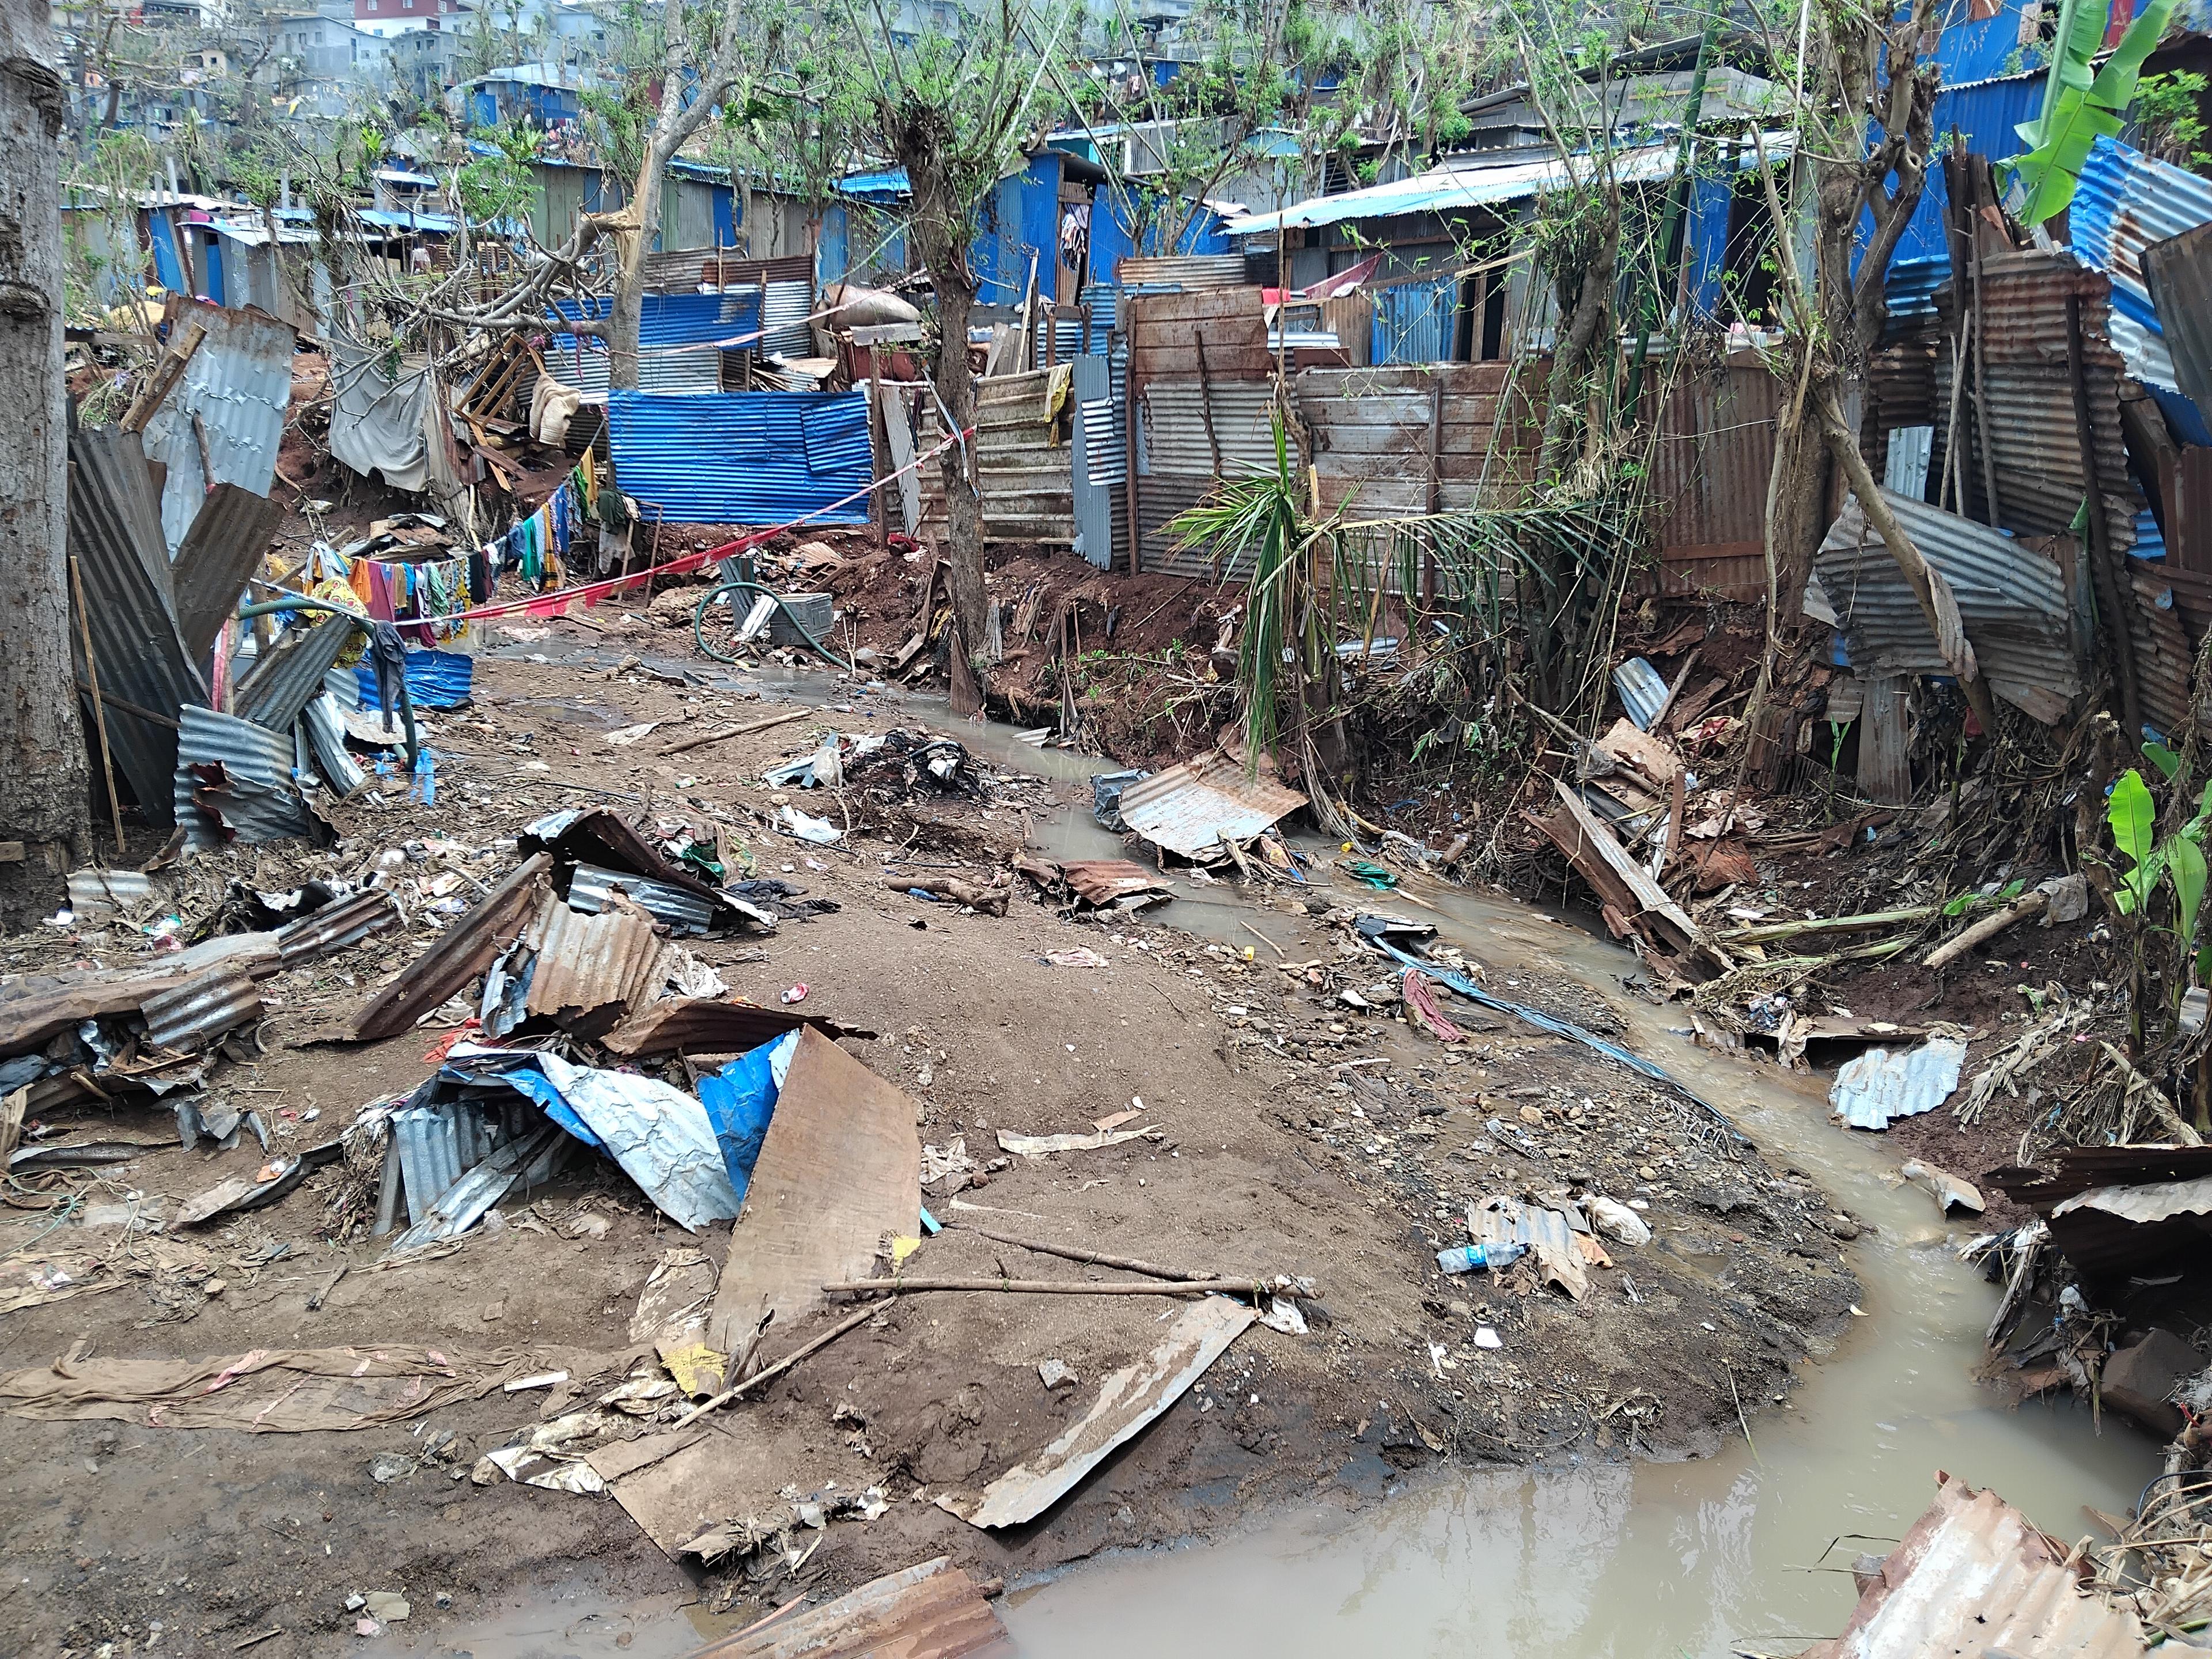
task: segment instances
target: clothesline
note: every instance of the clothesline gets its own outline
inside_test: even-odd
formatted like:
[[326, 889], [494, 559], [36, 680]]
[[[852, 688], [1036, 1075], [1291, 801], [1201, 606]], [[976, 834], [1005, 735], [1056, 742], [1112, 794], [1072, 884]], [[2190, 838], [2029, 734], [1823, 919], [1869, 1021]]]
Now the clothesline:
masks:
[[944, 438], [899, 469], [845, 496], [784, 524], [752, 532], [716, 547], [701, 550], [624, 575], [547, 592], [526, 599], [477, 606], [438, 618], [441, 623], [461, 623], [520, 614], [551, 617], [579, 599], [590, 605], [659, 577], [690, 574], [870, 495], [973, 434], [972, 427]]

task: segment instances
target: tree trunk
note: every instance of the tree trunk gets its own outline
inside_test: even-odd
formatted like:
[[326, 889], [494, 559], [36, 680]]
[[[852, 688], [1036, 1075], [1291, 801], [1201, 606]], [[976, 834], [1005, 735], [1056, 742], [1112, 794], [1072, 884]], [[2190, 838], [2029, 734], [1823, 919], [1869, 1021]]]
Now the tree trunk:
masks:
[[1777, 628], [1793, 629], [1802, 621], [1804, 593], [1827, 522], [1827, 447], [1808, 410], [1793, 422], [1785, 419], [1778, 422], [1776, 453], [1772, 465], [1773, 497], [1771, 520], [1771, 547], [1776, 570]]
[[1564, 329], [1555, 334], [1553, 359], [1548, 382], [1546, 425], [1540, 453], [1539, 475], [1547, 483], [1555, 482], [1576, 446], [1575, 414], [1584, 400], [1577, 383], [1602, 334], [1604, 351], [1613, 350], [1612, 331], [1601, 327], [1610, 313], [1614, 286], [1617, 254], [1617, 229], [1608, 229], [1579, 283], [1574, 309]]
[[[952, 599], [963, 642], [972, 664], [988, 640], [982, 549], [983, 530], [980, 495], [969, 464], [973, 436], [946, 449], [939, 459], [946, 498]], [[938, 295], [940, 336], [936, 368], [938, 392], [955, 427], [963, 432], [975, 427], [975, 395], [965, 344], [973, 295], [963, 281], [946, 279], [933, 266]]]
[[10, 394], [0, 402], [0, 566], [9, 578], [0, 595], [0, 841], [22, 842], [24, 858], [0, 864], [0, 921], [15, 925], [30, 908], [52, 905], [56, 876], [89, 849], [88, 763], [74, 682], [72, 617], [66, 565], [66, 424], [63, 374], [62, 266], [58, 167], [64, 98], [52, 32], [43, 10], [12, 3], [0, 8], [0, 383]]
[[666, 108], [650, 140], [627, 216], [635, 221], [618, 248], [618, 269], [605, 323], [611, 389], [635, 391], [640, 384], [641, 319], [645, 259], [659, 229], [664, 171], [676, 144], [665, 142]]

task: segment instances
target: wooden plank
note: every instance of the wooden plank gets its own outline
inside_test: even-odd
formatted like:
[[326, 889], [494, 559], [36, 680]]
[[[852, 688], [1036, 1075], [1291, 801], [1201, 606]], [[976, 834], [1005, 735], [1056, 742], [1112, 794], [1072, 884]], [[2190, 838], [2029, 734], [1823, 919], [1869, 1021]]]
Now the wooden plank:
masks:
[[1910, 800], [1912, 793], [1906, 721], [1908, 681], [1902, 677], [1888, 676], [1869, 679], [1865, 686], [1859, 724], [1859, 749], [1856, 777], [1862, 794], [1878, 804], [1896, 805]]
[[918, 534], [921, 524], [921, 482], [913, 465], [916, 454], [905, 390], [896, 382], [884, 382], [885, 445], [896, 477], [903, 520], [908, 535]]
[[[1668, 936], [1671, 945], [1686, 953], [1698, 950], [1701, 941], [1697, 927], [1643, 866], [1639, 866], [1577, 793], [1562, 781], [1554, 780], [1555, 790], [1590, 852], [1635, 898], [1636, 908], [1628, 914], [1649, 917]], [[1583, 861], [1577, 859], [1577, 868], [1583, 869]]]

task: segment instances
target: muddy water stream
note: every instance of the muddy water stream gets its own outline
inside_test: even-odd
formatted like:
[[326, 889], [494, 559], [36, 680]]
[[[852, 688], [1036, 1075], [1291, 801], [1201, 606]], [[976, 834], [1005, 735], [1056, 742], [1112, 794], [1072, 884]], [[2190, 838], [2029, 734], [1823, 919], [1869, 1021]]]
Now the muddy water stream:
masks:
[[[1535, 1472], [1458, 1473], [1410, 1480], [1355, 1510], [1328, 1501], [1215, 1542], [1106, 1556], [1011, 1591], [1001, 1609], [1025, 1659], [1243, 1655], [1449, 1654], [1458, 1659], [1785, 1654], [1840, 1627], [1855, 1596], [1847, 1567], [1858, 1549], [1882, 1552], [1928, 1504], [1938, 1468], [1997, 1490], [2050, 1532], [2070, 1539], [2087, 1529], [2081, 1505], [2125, 1510], [2155, 1468], [2155, 1450], [2143, 1436], [2064, 1402], [2005, 1411], [1971, 1380], [1996, 1292], [1957, 1260], [1926, 1193], [1897, 1184], [1883, 1139], [1830, 1126], [1823, 1078], [1790, 1077], [1770, 1065], [1709, 1054], [1689, 1042], [1679, 1010], [1651, 1006], [1622, 990], [1629, 955], [1534, 907], [1456, 890], [1429, 891], [1443, 936], [1491, 969], [1491, 988], [1510, 998], [1514, 971], [1565, 973], [1607, 997], [1626, 1021], [1625, 1045], [1661, 1063], [1729, 1115], [1774, 1164], [1797, 1169], [1874, 1230], [1852, 1248], [1864, 1311], [1784, 1405], [1769, 1408], [1715, 1457], [1674, 1465], [1587, 1463]], [[1300, 922], [1237, 898], [1235, 889], [1181, 880], [1160, 921], [1242, 949], [1256, 929], [1297, 951]], [[1100, 763], [1020, 743], [1010, 728], [953, 722], [917, 698], [908, 704], [994, 763], [1076, 779]], [[1058, 858], [1127, 855], [1082, 811], [1037, 826], [1036, 841]], [[632, 1653], [682, 1650], [666, 1615], [643, 1618]], [[778, 688], [815, 701], [824, 678], [809, 674]], [[1404, 909], [1353, 886], [1346, 902]]]

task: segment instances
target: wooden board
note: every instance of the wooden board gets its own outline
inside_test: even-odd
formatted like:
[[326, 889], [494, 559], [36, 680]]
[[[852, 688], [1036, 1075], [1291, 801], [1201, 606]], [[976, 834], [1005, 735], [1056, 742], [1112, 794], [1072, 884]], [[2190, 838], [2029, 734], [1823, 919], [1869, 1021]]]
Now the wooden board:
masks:
[[699, 1650], [691, 1659], [963, 1659], [966, 1656], [1004, 1650], [1008, 1636], [994, 1608], [974, 1578], [941, 1557], [872, 1581], [823, 1606], [771, 1617]]
[[708, 1341], [721, 1352], [737, 1352], [767, 1310], [775, 1310], [777, 1329], [787, 1329], [824, 1303], [823, 1283], [869, 1277], [879, 1247], [887, 1237], [910, 1235], [920, 1224], [920, 1152], [914, 1100], [810, 1027], [802, 1036], [776, 1103], [732, 1240], [708, 1325]]

